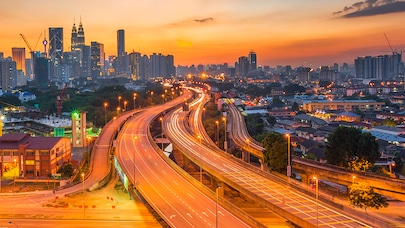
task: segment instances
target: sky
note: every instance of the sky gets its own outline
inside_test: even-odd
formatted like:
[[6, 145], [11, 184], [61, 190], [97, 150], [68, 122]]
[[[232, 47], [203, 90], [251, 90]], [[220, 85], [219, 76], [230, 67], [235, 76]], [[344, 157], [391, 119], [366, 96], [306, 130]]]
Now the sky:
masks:
[[373, 56], [390, 54], [394, 51], [405, 51], [405, 1], [391, 0], [370, 0], [362, 1], [342, 0], [338, 1], [314, 0], [148, 0], [141, 1], [129, 0], [109, 1], [105, 0], [15, 0], [11, 1], [0, 0], [0, 50], [6, 57], [11, 55], [11, 47], [27, 47], [19, 34], [23, 34], [35, 50], [43, 50], [42, 41], [44, 31], [48, 39], [48, 27], [64, 27], [64, 50], [69, 51], [72, 25], [81, 21], [84, 27], [86, 46], [93, 40], [104, 44], [106, 56], [117, 55], [117, 30], [125, 29], [125, 48], [128, 53], [134, 51], [149, 55], [155, 53], [169, 54], [174, 55], [175, 65], [221, 64], [227, 63], [232, 67], [240, 56], [247, 56], [250, 51], [256, 51], [258, 65], [274, 67], [278, 65], [307, 66], [315, 68], [321, 66], [345, 63], [353, 64], [356, 56]]

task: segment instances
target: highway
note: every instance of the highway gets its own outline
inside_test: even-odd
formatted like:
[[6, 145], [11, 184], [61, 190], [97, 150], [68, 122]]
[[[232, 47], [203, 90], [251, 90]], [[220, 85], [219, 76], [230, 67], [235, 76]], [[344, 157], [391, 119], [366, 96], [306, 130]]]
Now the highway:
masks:
[[[165, 156], [151, 139], [149, 133], [149, 127], [151, 122], [160, 115], [162, 111], [180, 103], [184, 98], [180, 98], [173, 101], [167, 102], [163, 105], [151, 107], [144, 111], [135, 115], [126, 122], [119, 134], [117, 141], [117, 150], [115, 155], [118, 159], [124, 171], [128, 175], [131, 182], [135, 183], [137, 190], [146, 200], [171, 227], [216, 227], [216, 221], [218, 221], [218, 227], [250, 227], [219, 205], [217, 214], [216, 207], [216, 201], [206, 196], [186, 179], [174, 170], [161, 156]], [[191, 93], [186, 94], [182, 96], [187, 96]]]
[[[192, 161], [197, 164], [201, 165], [204, 170], [214, 176], [219, 180], [227, 184], [242, 193], [251, 197], [257, 201], [265, 204], [280, 215], [293, 222], [302, 226], [344, 227], [371, 227], [364, 223], [321, 204], [315, 199], [299, 193], [285, 185], [260, 175], [223, 155], [223, 151], [208, 146], [204, 143], [200, 142], [197, 136], [202, 134], [203, 128], [198, 132], [191, 133], [186, 123], [188, 122], [188, 114], [178, 109], [165, 118], [165, 133], [173, 144]], [[204, 99], [200, 98], [200, 105], [202, 105]], [[194, 108], [199, 106], [197, 104], [191, 107]]]

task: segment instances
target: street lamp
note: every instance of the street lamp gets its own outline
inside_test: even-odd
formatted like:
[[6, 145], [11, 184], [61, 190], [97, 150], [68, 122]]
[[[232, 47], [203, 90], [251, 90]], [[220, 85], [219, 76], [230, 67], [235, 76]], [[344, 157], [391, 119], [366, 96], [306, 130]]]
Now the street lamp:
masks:
[[117, 109], [117, 117], [119, 115], [120, 107], [117, 107], [116, 111]]
[[[202, 161], [201, 150], [199, 154], [200, 160], [200, 183], [202, 183]], [[201, 135], [196, 136], [198, 137], [200, 144], [201, 146], [202, 142], [202, 138]]]
[[126, 111], [126, 107], [128, 102], [126, 101], [124, 101], [124, 111]]
[[122, 97], [120, 96], [118, 96], [118, 105], [119, 103], [118, 107], [121, 108], [120, 104]]
[[352, 178], [352, 185], [354, 185], [356, 176], [353, 175]]
[[[135, 179], [136, 175], [136, 169], [135, 158], [136, 154], [134, 149], [134, 168], [133, 166], [134, 170], [134, 174], [133, 172], [134, 176], [134, 190], [136, 186], [136, 177]], [[135, 145], [138, 138], [136, 135], [134, 138], [135, 143]]]
[[287, 169], [287, 175], [289, 179], [291, 175], [291, 160], [290, 156], [291, 158], [290, 145], [290, 137], [292, 137], [288, 134], [286, 135], [287, 137], [287, 144], [288, 154]]
[[227, 129], [226, 130], [227, 125], [226, 127], [226, 121], [227, 121], [225, 116], [222, 118], [224, 122], [224, 150], [227, 151], [227, 137], [226, 133]]
[[104, 104], [105, 120], [105, 125], [107, 121], [107, 116], [106, 112], [108, 104], [106, 101]]
[[82, 171], [81, 175], [82, 179], [82, 189], [83, 203], [83, 214], [85, 218], [85, 204], [84, 189], [84, 174]]
[[161, 135], [162, 139], [161, 146], [162, 152], [164, 150], [163, 145], [163, 117], [160, 117], [159, 119], [161, 122]]
[[135, 110], [136, 106], [135, 104], [137, 103], [135, 103], [137, 95], [137, 93], [134, 93], [133, 96], [133, 106]]
[[216, 190], [216, 228], [218, 228], [218, 194], [219, 188], [222, 187], [218, 184], [217, 183]]
[[14, 182], [13, 180], [14, 184], [13, 182], [14, 186], [14, 190], [15, 188], [16, 174], [16, 167], [17, 169], [16, 164], [16, 159], [14, 159]]
[[317, 177], [313, 177], [314, 181], [315, 179], [316, 189], [316, 227], [318, 227], [318, 179]]
[[218, 142], [216, 142], [219, 148], [219, 121], [217, 120], [215, 121], [217, 129], [216, 140]]

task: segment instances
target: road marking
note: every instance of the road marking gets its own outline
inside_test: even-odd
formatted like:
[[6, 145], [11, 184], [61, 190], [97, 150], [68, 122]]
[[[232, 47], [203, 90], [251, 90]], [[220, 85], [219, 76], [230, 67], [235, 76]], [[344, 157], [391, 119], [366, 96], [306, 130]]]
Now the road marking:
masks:
[[172, 218], [176, 217], [176, 215], [172, 215], [171, 214], [170, 219], [174, 219]]

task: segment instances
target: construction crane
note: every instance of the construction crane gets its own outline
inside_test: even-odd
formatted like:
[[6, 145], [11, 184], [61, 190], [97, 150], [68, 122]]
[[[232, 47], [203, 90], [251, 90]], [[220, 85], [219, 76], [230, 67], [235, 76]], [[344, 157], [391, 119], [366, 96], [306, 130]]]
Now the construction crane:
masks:
[[395, 55], [397, 53], [396, 50], [393, 49], [389, 40], [386, 34], [384, 32], [384, 35], [391, 50], [393, 55]]
[[33, 49], [30, 44], [26, 38], [23, 34], [19, 34], [22, 38], [27, 46], [31, 53], [35, 51], [35, 50], [42, 35], [42, 32], [39, 36], [35, 45]]

